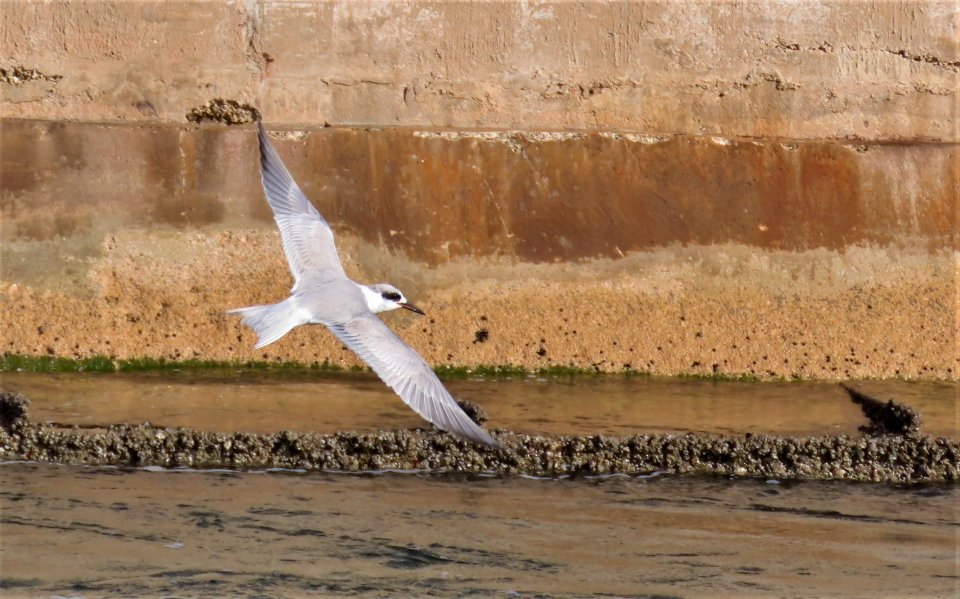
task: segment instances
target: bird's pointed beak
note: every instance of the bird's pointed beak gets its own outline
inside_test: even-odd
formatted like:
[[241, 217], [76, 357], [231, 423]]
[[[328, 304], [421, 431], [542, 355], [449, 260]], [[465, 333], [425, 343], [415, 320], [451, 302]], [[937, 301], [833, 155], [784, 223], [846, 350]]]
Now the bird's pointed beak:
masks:
[[399, 305], [404, 308], [420, 315], [426, 315], [423, 311], [414, 305], [409, 303], [400, 303]]

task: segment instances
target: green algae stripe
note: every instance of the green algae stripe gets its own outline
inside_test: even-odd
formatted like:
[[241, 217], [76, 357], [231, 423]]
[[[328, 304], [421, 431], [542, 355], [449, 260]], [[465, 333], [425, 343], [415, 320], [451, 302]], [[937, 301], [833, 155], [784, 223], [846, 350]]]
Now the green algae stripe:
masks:
[[344, 371], [341, 367], [328, 363], [303, 364], [292, 362], [240, 361], [190, 360], [170, 360], [150, 358], [128, 359], [115, 359], [103, 356], [79, 359], [41, 356], [28, 356], [5, 354], [0, 359], [0, 372], [138, 372], [238, 368], [258, 370], [287, 371], [295, 372], [304, 371]]
[[[190, 360], [171, 360], [151, 358], [125, 359], [116, 359], [104, 356], [77, 359], [47, 356], [28, 356], [13, 354], [4, 354], [0, 360], [0, 372], [138, 372], [238, 368], [256, 370], [299, 372], [315, 371], [328, 372], [363, 371], [367, 369], [357, 366], [346, 368], [327, 362], [302, 363], [298, 362]], [[438, 375], [449, 378], [476, 376], [507, 377], [535, 374], [553, 376], [595, 373], [591, 370], [563, 367], [555, 367], [530, 370], [515, 365], [467, 367], [441, 366], [434, 368]]]
[[[302, 372], [347, 372], [368, 370], [360, 366], [344, 367], [327, 362], [259, 361], [177, 360], [152, 358], [118, 359], [105, 356], [96, 356], [88, 358], [69, 358], [50, 356], [31, 356], [7, 353], [0, 356], [0, 372], [93, 372], [100, 373], [123, 372], [156, 372], [182, 370], [240, 369], [295, 373]], [[598, 369], [555, 365], [543, 368], [531, 369], [513, 365], [496, 365], [460, 366], [441, 365], [433, 368], [439, 376], [449, 379], [480, 377], [502, 378], [520, 376], [541, 376], [550, 377], [573, 376], [598, 376]], [[717, 373], [708, 375], [692, 373], [677, 375], [691, 379], [742, 382], [755, 382], [761, 380], [751, 375]], [[652, 376], [648, 372], [627, 368], [616, 374], [634, 377]]]
[[113, 360], [105, 357], [94, 357], [80, 360], [76, 359], [40, 356], [27, 356], [4, 354], [0, 362], [0, 371], [9, 372], [81, 372], [85, 371], [94, 372], [114, 372], [117, 368]]

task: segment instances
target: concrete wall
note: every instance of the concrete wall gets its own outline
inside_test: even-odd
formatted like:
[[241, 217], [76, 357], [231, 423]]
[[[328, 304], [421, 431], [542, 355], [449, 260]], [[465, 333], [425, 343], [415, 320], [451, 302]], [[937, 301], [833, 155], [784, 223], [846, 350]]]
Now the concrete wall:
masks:
[[603, 370], [834, 378], [881, 376], [957, 379], [957, 282], [960, 174], [958, 5], [954, 2], [666, 2], [508, 3], [226, 2], [2, 2], [0, 26], [2, 314], [4, 352], [48, 355], [236, 359], [260, 358], [355, 363], [323, 330], [300, 331], [263, 352], [251, 352], [252, 335], [221, 315], [226, 308], [281, 299], [291, 283], [257, 179], [255, 134], [250, 126], [187, 123], [186, 114], [218, 97], [259, 108], [292, 172], [336, 230], [348, 270], [360, 278], [393, 281], [430, 311], [430, 320], [387, 317], [433, 363], [567, 365]]
[[400, 126], [533, 130], [586, 129], [760, 137], [958, 141], [956, 91], [960, 60], [958, 45], [960, 10], [954, 1], [664, 2], [456, 2], [256, 1], [34, 2], [4, 0], [0, 66], [34, 68], [43, 76], [18, 86], [4, 86], [3, 117], [102, 121], [182, 121], [187, 110], [217, 96], [259, 105], [268, 123]]

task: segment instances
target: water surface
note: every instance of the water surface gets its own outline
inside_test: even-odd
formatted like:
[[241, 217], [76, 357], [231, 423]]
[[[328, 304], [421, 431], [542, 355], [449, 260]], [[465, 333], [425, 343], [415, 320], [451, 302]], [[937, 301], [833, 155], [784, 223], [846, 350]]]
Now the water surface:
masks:
[[[218, 431], [268, 433], [283, 430], [323, 433], [421, 427], [425, 425], [372, 373], [269, 372], [242, 370], [129, 373], [1, 373], [0, 385], [24, 394], [31, 401], [30, 416], [36, 420], [72, 424], [151, 423]], [[728, 434], [765, 433], [784, 435], [855, 434], [865, 421], [862, 413], [838, 384], [817, 382], [761, 383], [632, 376], [523, 376], [516, 377], [455, 379], [444, 381], [454, 396], [479, 403], [489, 415], [491, 426], [525, 433], [616, 434], [686, 432]], [[958, 383], [872, 381], [857, 384], [877, 398], [899, 400], [921, 411], [925, 434], [960, 437], [957, 399], [960, 389]]]
[[[819, 482], [787, 482], [668, 476], [544, 479], [386, 473], [362, 475], [283, 472], [178, 471], [64, 466], [22, 463], [0, 464], [0, 595], [21, 597], [212, 596], [263, 597], [336, 596], [476, 596], [847, 597], [957, 596], [960, 586], [958, 486], [907, 487]], [[422, 422], [372, 375], [223, 371], [127, 374], [3, 374], [2, 385], [29, 397], [33, 419], [80, 424], [143, 422], [226, 431], [271, 432], [284, 429], [317, 432], [424, 426]], [[855, 434], [865, 418], [838, 385], [825, 383], [741, 383], [631, 377], [525, 377], [447, 381], [453, 394], [482, 404], [495, 427], [533, 433], [630, 434], [639, 432], [772, 433], [787, 435]], [[955, 435], [955, 384], [863, 383], [865, 390], [883, 399], [894, 398], [920, 409], [927, 433]]]
[[8, 596], [175, 596], [179, 597], [408, 596], [514, 596], [569, 597], [590, 595], [686, 597], [745, 596], [782, 597], [948, 597], [957, 592], [957, 487], [947, 486], [899, 488], [893, 486], [810, 482], [794, 483], [669, 477], [556, 480], [477, 478], [404, 474], [358, 475], [235, 472], [155, 471], [10, 463], [0, 466], [0, 516], [2, 587]]
[[[31, 402], [31, 419], [71, 424], [149, 423], [228, 432], [241, 431], [268, 433], [283, 430], [323, 433], [421, 427], [425, 424], [371, 373], [278, 373], [243, 371], [194, 371], [124, 374], [59, 373], [2, 373], [2, 387], [22, 392]], [[525, 433], [618, 434], [685, 432], [729, 434], [762, 433], [790, 435], [858, 434], [857, 428], [866, 422], [861, 411], [836, 383], [804, 382], [721, 382], [695, 379], [607, 376], [530, 377], [453, 379], [445, 382], [456, 397], [477, 402], [488, 412], [491, 426]], [[956, 396], [960, 388], [956, 383], [918, 383], [896, 382], [864, 382], [865, 389], [883, 399], [893, 398], [918, 408], [924, 418], [924, 432], [934, 435], [958, 436]]]

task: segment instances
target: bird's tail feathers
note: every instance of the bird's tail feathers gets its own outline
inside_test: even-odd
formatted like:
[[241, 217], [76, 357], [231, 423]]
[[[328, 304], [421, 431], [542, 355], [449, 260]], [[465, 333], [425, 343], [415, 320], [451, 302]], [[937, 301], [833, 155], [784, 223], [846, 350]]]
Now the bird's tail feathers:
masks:
[[259, 349], [278, 340], [288, 333], [291, 329], [305, 322], [288, 303], [284, 301], [276, 304], [253, 306], [229, 310], [225, 313], [232, 315], [240, 315], [243, 323], [255, 331], [258, 337], [258, 342], [253, 349]]

